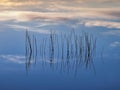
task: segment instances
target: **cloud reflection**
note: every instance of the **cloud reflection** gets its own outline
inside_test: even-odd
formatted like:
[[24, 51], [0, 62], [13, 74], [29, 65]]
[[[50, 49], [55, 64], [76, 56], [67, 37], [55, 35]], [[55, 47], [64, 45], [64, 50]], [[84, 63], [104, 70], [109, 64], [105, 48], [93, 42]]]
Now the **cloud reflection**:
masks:
[[98, 9], [98, 11], [94, 10], [88, 10], [90, 9], [86, 10], [85, 12], [82, 11], [78, 12], [74, 12], [74, 14], [70, 14], [73, 12], [41, 12], [25, 11], [4, 11], [0, 13], [0, 21], [5, 21], [12, 20], [24, 22], [35, 20], [42, 20], [40, 19], [47, 20], [62, 21], [72, 19], [82, 19], [80, 18], [85, 19], [105, 19], [109, 20], [111, 19], [115, 20], [120, 18], [119, 16], [120, 14], [118, 9], [116, 12], [116, 14], [114, 10], [112, 11], [113, 10], [107, 11], [105, 12], [104, 10], [102, 11]]
[[103, 35], [109, 35], [120, 36], [120, 30], [111, 30], [103, 32]]
[[19, 64], [24, 64], [25, 62], [25, 56], [12, 55], [0, 55], [0, 58], [4, 60], [5, 60]]
[[1, 0], [0, 2], [0, 6], [11, 8], [15, 8], [16, 7], [22, 9], [26, 9], [30, 8], [30, 9], [34, 7], [29, 7], [32, 6], [36, 6], [33, 8], [35, 8], [39, 7], [47, 9], [50, 8], [49, 10], [53, 8], [58, 8], [60, 9], [65, 6], [70, 7], [76, 7], [74, 6], [78, 7], [82, 6], [80, 7], [112, 7], [110, 6], [118, 7], [119, 5], [120, 0], [119, 2], [119, 0], [113, 0], [115, 1], [111, 0], [96, 0], [98, 1], [94, 0], [68, 0], [70, 1], [66, 0], [63, 1], [59, 0]]
[[120, 42], [118, 41], [116, 41], [112, 43], [109, 45], [112, 47], [120, 47]]
[[91, 27], [92, 26], [99, 26], [100, 28], [100, 26], [108, 28], [115, 28], [120, 29], [120, 23], [119, 22], [115, 22], [103, 21], [86, 21], [85, 24], [85, 26]]
[[[28, 28], [27, 23], [29, 23], [34, 22], [35, 24], [30, 26], [32, 26], [37, 25], [41, 27], [46, 26], [53, 25], [67, 25], [68, 23], [72, 23], [70, 26], [78, 24], [78, 25], [81, 23], [88, 27], [89, 26], [100, 26], [110, 28], [120, 28], [119, 19], [120, 21], [120, 9], [119, 0], [96, 0], [68, 0], [61, 1], [59, 0], [0, 0], [0, 7], [1, 5], [0, 12], [0, 23], [6, 22], [6, 23], [10, 22], [9, 25], [10, 26], [23, 29], [26, 27], [27, 28]], [[23, 27], [15, 26], [20, 22], [25, 23], [25, 27], [23, 25]], [[81, 22], [84, 21], [86, 22]], [[39, 22], [39, 25], [38, 24]]]

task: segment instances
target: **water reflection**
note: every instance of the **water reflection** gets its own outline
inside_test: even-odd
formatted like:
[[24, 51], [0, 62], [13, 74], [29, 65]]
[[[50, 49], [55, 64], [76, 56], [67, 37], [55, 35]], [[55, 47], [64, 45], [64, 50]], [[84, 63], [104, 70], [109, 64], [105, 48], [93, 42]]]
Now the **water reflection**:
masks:
[[51, 68], [58, 71], [58, 70], [61, 72], [67, 72], [67, 73], [71, 72], [75, 74], [76, 75], [79, 68], [83, 67], [87, 69], [92, 67], [92, 68], [95, 72], [94, 64], [95, 63], [93, 63], [96, 50], [96, 38], [93, 37], [93, 35], [91, 35], [85, 32], [79, 33], [78, 33], [74, 30], [68, 33], [64, 33], [58, 34], [51, 30], [50, 34], [45, 36], [39, 35], [34, 35], [34, 34], [27, 31], [26, 32], [26, 46], [25, 44], [26, 50], [26, 70], [28, 71], [30, 66], [34, 61], [35, 65], [37, 61], [40, 60], [41, 62], [41, 66], [45, 68], [46, 67], [50, 66], [50, 68]]

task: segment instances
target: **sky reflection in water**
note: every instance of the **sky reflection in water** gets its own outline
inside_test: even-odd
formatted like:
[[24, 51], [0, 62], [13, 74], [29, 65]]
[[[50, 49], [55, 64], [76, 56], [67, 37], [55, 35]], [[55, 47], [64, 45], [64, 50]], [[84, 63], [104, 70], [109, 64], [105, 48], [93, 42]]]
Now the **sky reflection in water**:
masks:
[[[120, 64], [120, 54], [119, 56], [120, 50], [120, 1], [118, 0], [74, 0], [70, 0], [68, 3], [68, 0], [61, 1], [59, 0], [1, 0], [0, 3], [0, 63], [0, 89], [7, 90], [11, 89], [16, 90], [27, 89], [31, 90], [36, 89], [71, 89], [69, 90], [82, 88], [91, 90], [92, 89], [107, 89], [114, 90], [112, 89], [119, 90], [120, 88], [119, 84], [120, 82], [120, 70], [119, 72]], [[83, 61], [88, 57], [85, 56], [85, 52], [83, 49], [84, 55], [83, 54], [84, 59], [80, 65], [76, 62], [78, 59], [75, 60], [76, 57], [71, 57], [74, 56], [77, 51], [77, 55], [81, 53], [76, 50], [81, 48], [73, 49], [75, 45], [80, 45], [74, 43], [75, 39], [67, 40], [65, 37], [61, 37], [61, 33], [69, 35], [73, 29], [76, 33], [76, 34], [84, 37], [83, 32], [86, 32], [89, 36], [93, 35], [94, 39], [90, 45], [91, 47], [96, 39], [96, 49], [94, 53], [94, 59], [91, 58], [92, 62], [90, 61], [86, 69], [86, 62]], [[29, 52], [26, 55], [26, 30], [28, 30], [31, 40], [32, 49], [34, 49], [32, 53], [30, 63], [28, 58], [25, 57], [30, 55]], [[59, 44], [55, 40], [54, 51], [51, 44], [51, 31], [55, 31], [55, 35], [58, 38]], [[73, 61], [67, 64], [67, 59], [64, 59], [68, 56], [70, 56], [69, 61]], [[63, 51], [65, 52], [63, 55], [64, 57], [62, 62], [62, 47], [64, 46]], [[35, 53], [36, 53], [35, 42], [37, 42], [37, 57]], [[49, 52], [54, 52], [54, 59], [51, 53]], [[59, 42], [64, 41], [64, 45]], [[46, 47], [44, 55], [43, 52], [45, 47]], [[29, 44], [27, 48], [28, 52], [29, 50]], [[77, 39], [77, 43], [81, 40]], [[88, 46], [88, 51], [91, 50]], [[86, 42], [82, 39], [84, 44]], [[69, 47], [69, 50], [66, 48]], [[66, 53], [69, 51], [70, 53]], [[85, 45], [82, 46], [86, 47]], [[80, 57], [80, 55], [77, 56]]]

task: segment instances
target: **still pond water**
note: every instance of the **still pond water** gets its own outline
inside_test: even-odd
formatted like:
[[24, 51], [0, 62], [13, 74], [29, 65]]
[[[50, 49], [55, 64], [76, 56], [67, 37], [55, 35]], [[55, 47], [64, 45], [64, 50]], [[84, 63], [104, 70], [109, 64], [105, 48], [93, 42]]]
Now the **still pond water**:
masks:
[[[105, 28], [90, 27], [86, 28], [84, 26], [80, 26], [83, 28], [79, 28], [75, 29], [77, 31], [69, 31], [73, 29], [69, 29], [64, 30], [62, 29], [57, 31], [53, 30], [48, 31], [48, 33], [40, 33], [32, 31], [28, 32], [25, 31], [27, 30], [5, 30], [0, 32], [0, 90], [46, 90], [50, 89], [55, 90], [78, 90], [82, 89], [89, 90], [119, 90], [120, 88], [120, 55], [119, 57], [120, 51], [120, 45], [119, 40], [120, 42], [119, 36], [118, 36], [103, 34], [109, 31]], [[29, 44], [31, 44], [32, 50], [32, 54], [30, 55], [31, 52]], [[82, 44], [79, 44], [80, 38], [81, 36], [81, 40]], [[25, 36], [27, 32], [29, 37]], [[81, 45], [82, 47], [81, 51], [79, 51]], [[75, 39], [77, 43], [77, 44], [74, 43]], [[30, 43], [29, 43], [29, 39], [31, 40]], [[85, 35], [86, 33], [86, 37], [85, 39]], [[87, 44], [87, 40], [88, 38], [88, 42]], [[62, 34], [65, 33], [64, 35]], [[74, 35], [75, 32], [75, 37]]]

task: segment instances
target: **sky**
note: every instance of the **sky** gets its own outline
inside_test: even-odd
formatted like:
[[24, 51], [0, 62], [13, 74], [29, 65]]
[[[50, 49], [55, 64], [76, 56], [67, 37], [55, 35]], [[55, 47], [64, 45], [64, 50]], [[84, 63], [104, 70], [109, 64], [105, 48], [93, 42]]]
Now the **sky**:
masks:
[[[7, 30], [14, 30], [18, 31], [23, 30], [29, 29], [28, 30], [45, 34], [48, 34], [50, 29], [55, 29], [59, 30], [64, 29], [62, 30], [74, 28], [79, 28], [83, 27], [88, 29], [88, 27], [90, 31], [92, 29], [96, 30], [96, 26], [100, 32], [103, 30], [105, 31], [100, 34], [105, 35], [107, 35], [105, 36], [111, 35], [119, 37], [120, 35], [120, 0], [0, 0], [0, 32]], [[120, 41], [117, 40], [112, 43], [118, 42], [119, 43]], [[113, 46], [115, 45], [110, 45]]]
[[[56, 21], [60, 21], [75, 20], [78, 22], [76, 23], [81, 23], [80, 21], [86, 25], [89, 26], [98, 26], [96, 25], [104, 26], [100, 24], [102, 24], [102, 21], [106, 27], [107, 25], [109, 28], [109, 25], [113, 24], [114, 25], [110, 27], [112, 27], [120, 28], [120, 22], [119, 24], [120, 18], [120, 0], [0, 0], [0, 21], [9, 21], [11, 20], [17, 22], [26, 22], [36, 20], [42, 20], [51, 21], [49, 20]], [[92, 23], [91, 21], [92, 18]], [[85, 20], [87, 21], [84, 21]]]

